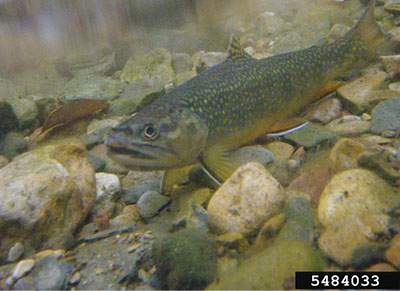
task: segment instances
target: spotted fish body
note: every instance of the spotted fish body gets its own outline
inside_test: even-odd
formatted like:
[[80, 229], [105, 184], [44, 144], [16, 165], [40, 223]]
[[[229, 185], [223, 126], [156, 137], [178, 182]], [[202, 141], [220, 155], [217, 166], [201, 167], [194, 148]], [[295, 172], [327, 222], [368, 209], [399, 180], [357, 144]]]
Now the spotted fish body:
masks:
[[239, 42], [234, 37], [231, 42], [229, 57], [223, 62], [205, 71], [166, 94], [114, 129], [105, 141], [110, 150], [110, 155], [131, 168], [148, 170], [174, 168], [193, 163], [199, 159], [206, 169], [221, 180], [228, 178], [235, 167], [229, 160], [229, 151], [268, 133], [274, 126], [294, 112], [315, 100], [330, 88], [333, 80], [348, 70], [362, 67], [377, 57], [376, 50], [383, 46], [384, 36], [375, 21], [374, 16], [375, 0], [372, 0], [357, 25], [344, 36], [333, 43], [279, 55], [259, 60], [252, 58], [240, 48]]

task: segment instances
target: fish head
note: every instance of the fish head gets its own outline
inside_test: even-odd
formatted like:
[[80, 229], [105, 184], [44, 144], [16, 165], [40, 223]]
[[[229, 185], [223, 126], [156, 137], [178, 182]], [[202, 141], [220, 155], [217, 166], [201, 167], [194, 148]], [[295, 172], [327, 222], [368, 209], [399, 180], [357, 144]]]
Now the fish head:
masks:
[[194, 163], [202, 151], [204, 150], [208, 134], [208, 129], [204, 122], [194, 113], [188, 109], [176, 106], [154, 106], [150, 105], [135, 115], [113, 128], [104, 141], [109, 156], [118, 162], [131, 169], [146, 170], [153, 170], [175, 168], [187, 165]]

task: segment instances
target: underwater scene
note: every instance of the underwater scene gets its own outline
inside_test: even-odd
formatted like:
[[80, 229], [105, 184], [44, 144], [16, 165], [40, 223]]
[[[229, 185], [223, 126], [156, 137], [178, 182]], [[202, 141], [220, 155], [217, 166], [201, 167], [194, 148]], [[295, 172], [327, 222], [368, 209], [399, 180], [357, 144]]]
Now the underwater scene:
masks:
[[[103, 290], [107, 289], [152, 290], [166, 289], [259, 290], [295, 289], [299, 282], [295, 272], [397, 272], [397, 287], [400, 280], [400, 1], [392, 0], [93, 0], [0, 0], [0, 289]], [[380, 277], [354, 277], [350, 281], [340, 280], [344, 287], [379, 288]], [[336, 281], [316, 276], [320, 289], [338, 286]]]

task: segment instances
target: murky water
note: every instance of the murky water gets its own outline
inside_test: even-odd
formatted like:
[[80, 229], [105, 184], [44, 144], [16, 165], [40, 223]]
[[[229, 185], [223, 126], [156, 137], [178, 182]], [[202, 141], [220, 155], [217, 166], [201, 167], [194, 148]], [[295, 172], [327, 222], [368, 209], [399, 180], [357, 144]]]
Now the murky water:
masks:
[[[322, 91], [329, 95], [294, 115], [311, 124], [286, 136], [264, 137], [231, 154], [246, 163], [221, 187], [196, 164], [173, 171], [163, 178], [163, 171], [138, 171], [128, 169], [108, 157], [103, 141], [112, 128], [189, 80], [226, 59], [229, 39], [234, 34], [245, 51], [257, 60], [314, 46], [332, 44], [356, 24], [369, 1], [303, 0], [125, 0], [117, 1], [95, 0], [34, 0], [26, 1], [0, 0], [0, 288], [49, 289], [189, 288], [194, 289], [210, 288], [281, 289], [294, 287], [294, 272], [299, 270], [322, 271], [336, 270], [399, 271], [400, 143], [399, 55], [370, 60], [361, 70], [344, 74]], [[380, 27], [392, 33], [393, 44], [400, 41], [400, 10], [397, 1], [377, 1], [375, 15]], [[208, 96], [198, 96], [202, 101], [213, 102]], [[400, 54], [395, 44], [391, 55]], [[151, 130], [143, 133], [150, 136], [155, 132]]]

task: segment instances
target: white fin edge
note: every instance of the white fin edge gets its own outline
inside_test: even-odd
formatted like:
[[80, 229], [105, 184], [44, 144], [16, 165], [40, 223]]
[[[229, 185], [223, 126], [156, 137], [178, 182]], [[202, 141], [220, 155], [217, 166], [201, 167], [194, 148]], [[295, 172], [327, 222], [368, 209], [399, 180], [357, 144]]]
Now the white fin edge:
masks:
[[288, 134], [292, 133], [305, 127], [311, 122], [308, 121], [296, 127], [283, 131], [275, 133], [270, 133], [265, 136], [269, 137], [279, 137], [284, 136]]
[[218, 186], [219, 187], [223, 184], [215, 178], [201, 163], [201, 167], [204, 172], [215, 182]]

